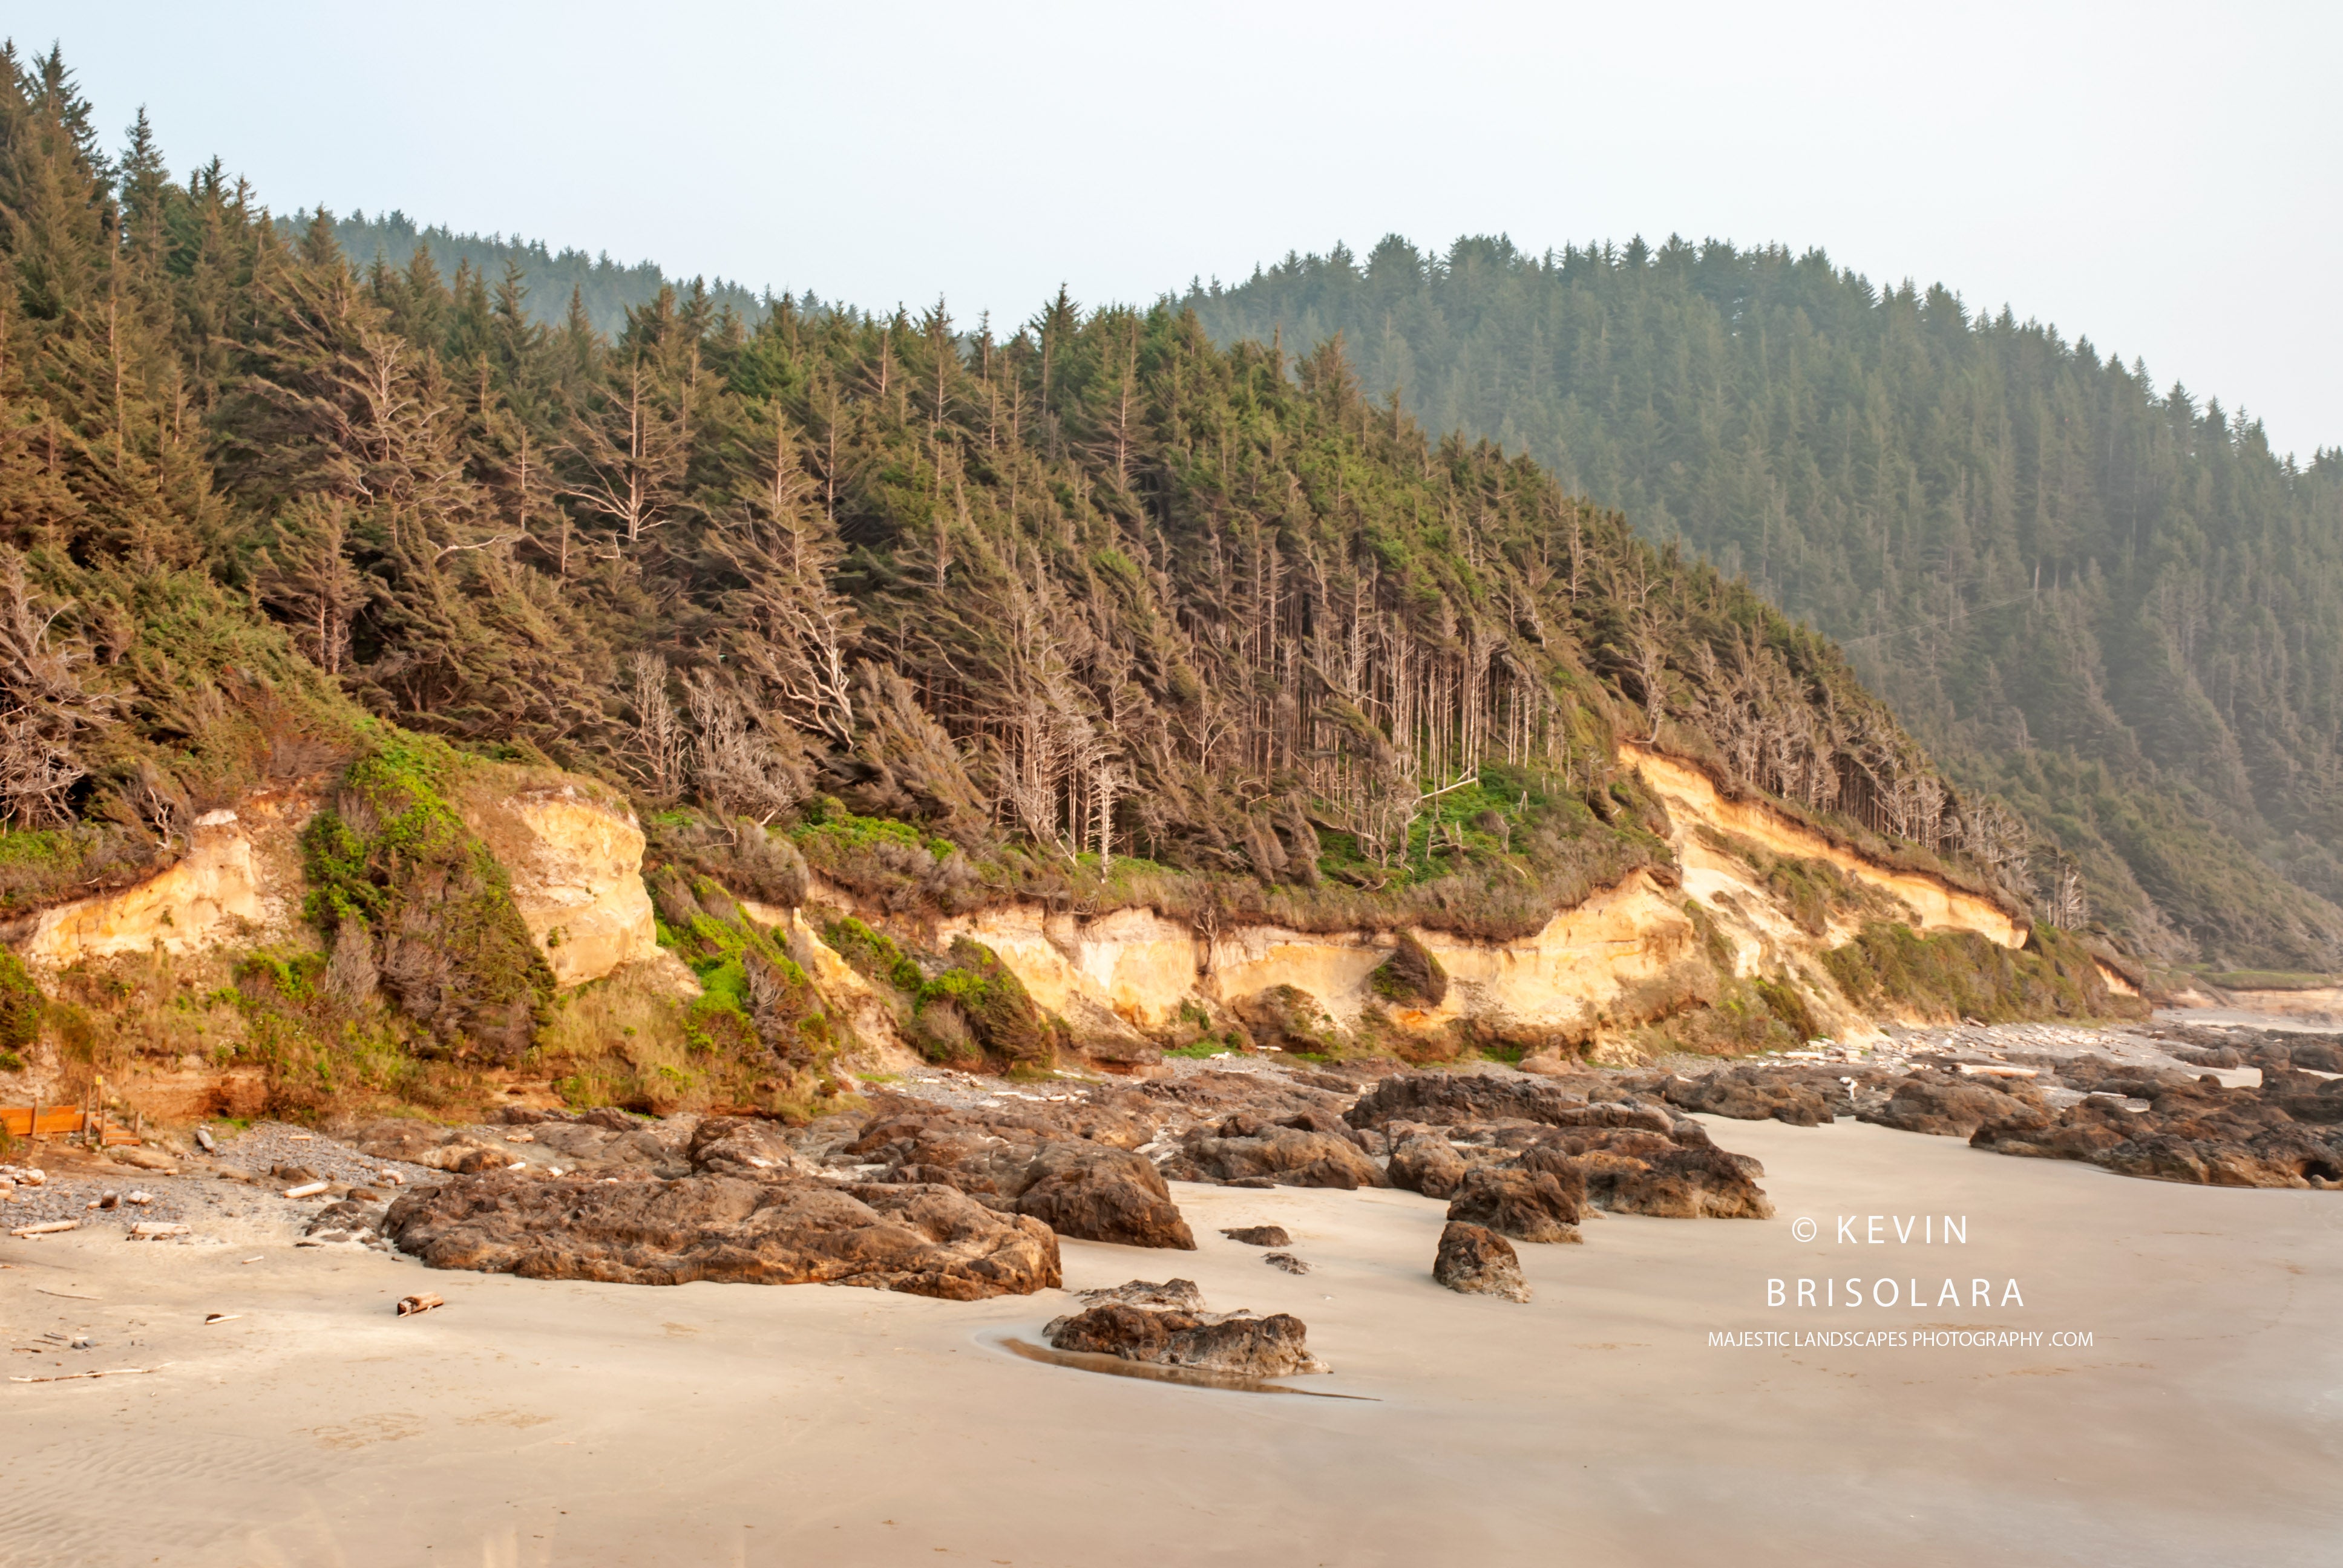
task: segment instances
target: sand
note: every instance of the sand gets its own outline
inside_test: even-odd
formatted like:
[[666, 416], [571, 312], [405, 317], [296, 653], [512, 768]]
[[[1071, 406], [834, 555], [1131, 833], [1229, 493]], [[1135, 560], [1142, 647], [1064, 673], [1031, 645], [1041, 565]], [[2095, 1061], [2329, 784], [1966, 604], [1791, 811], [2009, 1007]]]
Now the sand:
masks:
[[[170, 1362], [148, 1375], [0, 1387], [0, 1563], [338, 1564], [1254, 1563], [2343, 1563], [2343, 1193], [2207, 1190], [2137, 1181], [1848, 1122], [1821, 1130], [1712, 1121], [1719, 1142], [1764, 1159], [1780, 1218], [1765, 1222], [1602, 1218], [1581, 1246], [1521, 1247], [1533, 1305], [1450, 1294], [1427, 1278], [1443, 1207], [1409, 1193], [1175, 1188], [1202, 1245], [1190, 1255], [1067, 1242], [1071, 1286], [1189, 1275], [1216, 1307], [1297, 1312], [1334, 1375], [1290, 1382], [1365, 1399], [1292, 1398], [1176, 1387], [1032, 1363], [999, 1348], [1066, 1308], [1061, 1292], [962, 1305], [854, 1289], [556, 1284], [441, 1271], [356, 1251], [126, 1243], [108, 1234], [0, 1243], [0, 1313], [13, 1346], [49, 1330], [88, 1330], [98, 1349], [6, 1357], [10, 1376]], [[2024, 1307], [1768, 1311], [1768, 1277], [1944, 1277], [2018, 1280]], [[2090, 1332], [2089, 1348], [1711, 1349], [1712, 1331], [1908, 1330], [1925, 1324]], [[1836, 1246], [1837, 1215], [1966, 1214], [1966, 1246]], [[1282, 1223], [1313, 1272], [1284, 1275], [1219, 1227]], [[447, 1309], [400, 1321], [390, 1303], [416, 1288], [445, 1293]], [[1798, 1216], [1821, 1221], [1816, 1243], [1792, 1239]]]

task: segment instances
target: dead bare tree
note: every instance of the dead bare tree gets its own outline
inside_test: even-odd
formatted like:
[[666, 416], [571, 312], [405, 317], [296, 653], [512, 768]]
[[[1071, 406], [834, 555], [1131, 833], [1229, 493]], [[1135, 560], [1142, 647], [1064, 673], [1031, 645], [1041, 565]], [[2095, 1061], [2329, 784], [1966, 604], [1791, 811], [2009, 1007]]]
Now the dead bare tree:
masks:
[[734, 689], [716, 671], [701, 669], [685, 677], [686, 697], [697, 731], [694, 758], [696, 779], [702, 794], [724, 814], [744, 813], [763, 825], [793, 808], [808, 792], [803, 771], [752, 719]]
[[659, 800], [674, 800], [684, 791], [691, 740], [668, 693], [669, 668], [663, 657], [641, 650], [631, 660], [632, 705], [637, 712], [633, 737], [634, 764], [644, 785]]
[[561, 493], [590, 513], [605, 518], [614, 530], [617, 542], [610, 555], [622, 554], [635, 548], [648, 532], [663, 525], [682, 477], [687, 448], [681, 424], [659, 407], [656, 387], [649, 383], [641, 355], [631, 361], [624, 387], [613, 388], [599, 414], [581, 417], [573, 423], [578, 434], [568, 446], [582, 476]]
[[0, 804], [19, 828], [71, 819], [65, 797], [86, 774], [76, 745], [84, 735], [112, 720], [114, 699], [85, 686], [81, 671], [91, 657], [78, 639], [53, 635], [57, 621], [72, 608], [71, 603], [54, 599], [31, 585], [24, 557], [11, 547], [0, 546]]
[[725, 596], [727, 642], [736, 663], [759, 680], [770, 703], [797, 726], [841, 748], [851, 748], [856, 733], [854, 657], [862, 624], [851, 603], [831, 587], [830, 578], [841, 552], [835, 531], [809, 502], [815, 487], [799, 465], [795, 437], [786, 423], [777, 422], [763, 490], [754, 503], [718, 518], [710, 538], [715, 551], [730, 566], [742, 586]]

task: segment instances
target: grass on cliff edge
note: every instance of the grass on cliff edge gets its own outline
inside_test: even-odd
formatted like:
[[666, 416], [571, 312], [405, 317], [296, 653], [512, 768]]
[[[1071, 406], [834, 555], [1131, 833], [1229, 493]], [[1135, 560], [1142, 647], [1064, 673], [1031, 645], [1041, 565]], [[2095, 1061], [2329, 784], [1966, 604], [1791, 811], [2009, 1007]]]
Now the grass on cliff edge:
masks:
[[1316, 854], [1289, 856], [1289, 825], [1217, 852], [1221, 867], [1177, 866], [1120, 851], [1105, 865], [1091, 849], [1074, 852], [1020, 840], [964, 845], [906, 821], [857, 815], [830, 796], [815, 796], [786, 836], [809, 867], [869, 905], [892, 913], [949, 916], [1014, 900], [1090, 916], [1138, 907], [1200, 924], [1266, 923], [1318, 932], [1417, 927], [1490, 940], [1517, 940], [1540, 930], [1558, 909], [1573, 907], [1642, 866], [1671, 864], [1671, 852], [1656, 828], [1665, 820], [1628, 774], [1575, 793], [1543, 771], [1491, 765], [1468, 787], [1432, 799], [1413, 826], [1405, 856], [1378, 865], [1348, 832], [1315, 828]]
[[2022, 950], [2006, 948], [1973, 932], [1942, 933], [1924, 938], [1900, 923], [1873, 922], [1857, 940], [1825, 954], [1822, 960], [1850, 1001], [1871, 1013], [1947, 1020], [1971, 1017], [1986, 1023], [2050, 1018], [2078, 1020], [2147, 1017], [2150, 1008], [2145, 999], [2120, 997], [2109, 990], [2095, 960], [2074, 934], [2037, 925]]

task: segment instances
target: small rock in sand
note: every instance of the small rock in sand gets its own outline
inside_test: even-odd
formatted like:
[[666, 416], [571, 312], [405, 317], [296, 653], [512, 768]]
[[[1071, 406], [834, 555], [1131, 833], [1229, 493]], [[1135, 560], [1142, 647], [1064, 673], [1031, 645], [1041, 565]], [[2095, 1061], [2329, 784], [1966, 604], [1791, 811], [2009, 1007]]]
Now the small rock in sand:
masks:
[[1280, 1248], [1291, 1245], [1292, 1238], [1282, 1227], [1272, 1225], [1239, 1228], [1225, 1228], [1221, 1231], [1224, 1237], [1244, 1244], [1260, 1247]]
[[1265, 1263], [1289, 1273], [1298, 1275], [1309, 1273], [1311, 1267], [1309, 1263], [1287, 1252], [1278, 1251], [1265, 1254], [1262, 1260]]
[[1057, 1350], [1110, 1354], [1131, 1361], [1255, 1378], [1273, 1377], [1328, 1371], [1306, 1348], [1306, 1325], [1289, 1313], [1257, 1319], [1246, 1313], [1223, 1314], [1174, 1310], [1156, 1311], [1109, 1302], [1051, 1322], [1044, 1334]]
[[1531, 1300], [1531, 1292], [1520, 1270], [1517, 1252], [1504, 1238], [1481, 1225], [1452, 1221], [1443, 1229], [1433, 1270], [1433, 1280], [1447, 1288], [1464, 1293], [1488, 1293], [1524, 1304]]

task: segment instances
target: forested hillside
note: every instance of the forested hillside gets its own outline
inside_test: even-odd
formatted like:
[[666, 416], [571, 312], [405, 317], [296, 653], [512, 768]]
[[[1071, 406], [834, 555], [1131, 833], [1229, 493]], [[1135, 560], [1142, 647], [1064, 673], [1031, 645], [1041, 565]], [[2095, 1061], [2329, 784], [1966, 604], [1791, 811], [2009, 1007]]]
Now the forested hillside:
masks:
[[[331, 219], [334, 236], [351, 265], [365, 273], [379, 263], [407, 269], [419, 253], [451, 288], [458, 272], [477, 276], [495, 286], [511, 278], [524, 291], [529, 316], [546, 326], [558, 325], [575, 301], [590, 328], [598, 333], [614, 336], [625, 327], [628, 309], [650, 306], [663, 288], [689, 293], [696, 280], [668, 277], [655, 263], [618, 264], [606, 252], [592, 256], [573, 247], [554, 251], [543, 241], [500, 235], [458, 234], [442, 226], [419, 226], [400, 210], [370, 217], [356, 210]], [[759, 319], [770, 306], [759, 291], [719, 277], [699, 285], [713, 303], [748, 323]], [[292, 230], [306, 230], [317, 214], [297, 210], [284, 220]], [[819, 308], [810, 298], [798, 300], [799, 309]]]
[[1715, 571], [1646, 544], [1525, 458], [1465, 437], [1436, 437], [1365, 397], [1339, 353], [1217, 347], [1181, 308], [1080, 310], [1061, 295], [1006, 341], [964, 335], [939, 309], [915, 319], [779, 306], [752, 326], [707, 293], [662, 289], [608, 337], [576, 311], [547, 327], [516, 276], [440, 267], [425, 246], [397, 265], [354, 266], [328, 218], [282, 226], [214, 167], [175, 182], [144, 122], [111, 160], [60, 61], [10, 58], [0, 104], [0, 251], [9, 273], [0, 398], [0, 676], [10, 897], [19, 907], [182, 843], [188, 819], [252, 787], [381, 750], [391, 724], [508, 759], [546, 759], [620, 783], [644, 809], [659, 854], [779, 877], [797, 852], [879, 896], [948, 908], [1009, 893], [1092, 906], [1142, 898], [1207, 921], [1241, 909], [1337, 930], [1400, 920], [1514, 932], [1665, 852], [1629, 779], [1613, 774], [1614, 732], [1662, 741], [1884, 853], [2025, 889], [2022, 836], [1991, 806], [1949, 789], [1834, 648]]
[[[1219, 343], [1274, 340], [1302, 352], [1339, 333], [1370, 397], [1394, 392], [1428, 428], [1463, 430], [1538, 458], [1564, 489], [1620, 508], [1643, 537], [1684, 544], [1845, 643], [1856, 668], [1971, 789], [2002, 794], [2072, 859], [2095, 911], [2166, 958], [2315, 970], [2343, 969], [2343, 448], [2322, 450], [2305, 468], [2271, 452], [2258, 426], [2009, 312], [1973, 314], [1943, 287], [1878, 289], [1816, 254], [1672, 242], [1526, 256], [1502, 240], [1467, 239], [1431, 256], [1393, 236], [1365, 256], [1294, 256], [1236, 286], [1195, 289], [1182, 300]], [[2073, 910], [2053, 870], [2042, 896]]]

